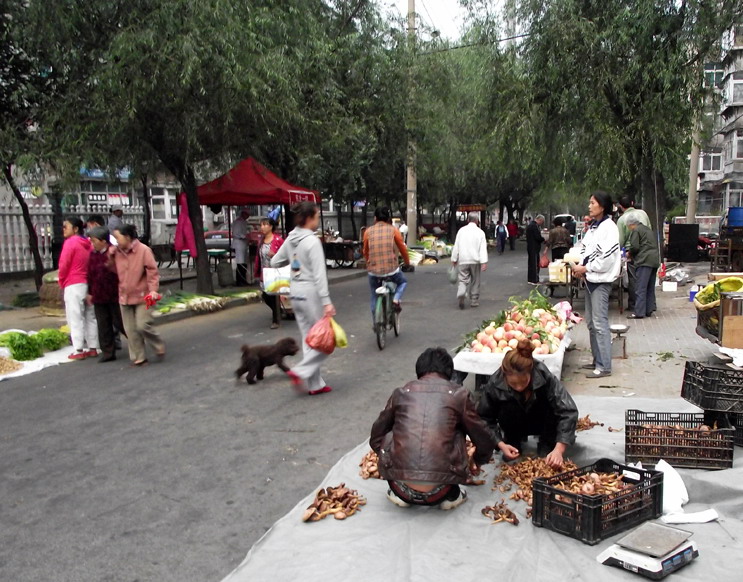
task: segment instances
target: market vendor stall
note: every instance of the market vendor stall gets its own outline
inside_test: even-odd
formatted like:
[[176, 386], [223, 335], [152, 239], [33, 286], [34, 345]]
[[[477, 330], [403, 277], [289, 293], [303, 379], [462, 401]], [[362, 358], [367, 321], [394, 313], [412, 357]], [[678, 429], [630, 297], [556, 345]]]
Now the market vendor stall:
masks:
[[[499, 470], [496, 464], [484, 465], [483, 486], [467, 486], [468, 501], [450, 512], [431, 508], [399, 508], [386, 500], [387, 482], [376, 479], [362, 479], [358, 467], [369, 446], [364, 442], [340, 459], [323, 480], [322, 487], [344, 484], [367, 500], [357, 513], [341, 521], [333, 519], [304, 523], [302, 517], [321, 485], [314, 489], [256, 543], [243, 561], [223, 582], [245, 582], [257, 580], [292, 580], [332, 582], [354, 580], [396, 582], [443, 580], [501, 580], [545, 582], [578, 581], [627, 582], [641, 579], [623, 570], [598, 564], [596, 557], [624, 534], [615, 535], [592, 546], [544, 527], [535, 527], [526, 516], [526, 502], [510, 500], [512, 492], [493, 491], [494, 479]], [[679, 469], [691, 502], [683, 508], [687, 513], [712, 508], [720, 515], [720, 522], [686, 523], [677, 526], [691, 532], [699, 550], [699, 558], [672, 575], [676, 582], [695, 582], [702, 579], [737, 580], [740, 575], [740, 541], [743, 537], [743, 478], [742, 453], [737, 448], [734, 468], [717, 471]], [[578, 410], [605, 424], [580, 433], [569, 457], [579, 466], [590, 465], [603, 457], [623, 463], [625, 409], [690, 411], [696, 409], [680, 399], [577, 397]], [[504, 521], [495, 524], [482, 510], [503, 500], [519, 520], [518, 527]], [[535, 450], [535, 444], [530, 441], [529, 450]]]

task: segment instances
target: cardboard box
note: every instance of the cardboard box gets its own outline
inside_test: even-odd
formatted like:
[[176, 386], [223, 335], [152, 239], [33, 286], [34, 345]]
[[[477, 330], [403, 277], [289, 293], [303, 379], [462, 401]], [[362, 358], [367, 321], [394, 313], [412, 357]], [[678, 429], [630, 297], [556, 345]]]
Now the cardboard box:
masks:
[[678, 288], [678, 286], [677, 282], [673, 281], [664, 281], [662, 284], [662, 291], [665, 292], [676, 292]]
[[743, 349], [743, 315], [729, 315], [724, 317], [722, 324], [722, 332], [721, 345], [724, 347], [736, 349]]

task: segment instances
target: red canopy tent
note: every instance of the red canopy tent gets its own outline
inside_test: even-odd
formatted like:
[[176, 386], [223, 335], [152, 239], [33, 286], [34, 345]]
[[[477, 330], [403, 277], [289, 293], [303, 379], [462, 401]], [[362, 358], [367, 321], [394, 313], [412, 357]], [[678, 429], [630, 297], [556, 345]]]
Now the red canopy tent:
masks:
[[[198, 187], [197, 191], [200, 205], [219, 205], [236, 206], [272, 204], [293, 204], [303, 201], [322, 202], [318, 192], [293, 185], [279, 177], [252, 158], [246, 158], [223, 175]], [[196, 252], [192, 229], [185, 203], [185, 193], [180, 193], [181, 210], [179, 216], [175, 242], [176, 250], [189, 249], [194, 257]]]

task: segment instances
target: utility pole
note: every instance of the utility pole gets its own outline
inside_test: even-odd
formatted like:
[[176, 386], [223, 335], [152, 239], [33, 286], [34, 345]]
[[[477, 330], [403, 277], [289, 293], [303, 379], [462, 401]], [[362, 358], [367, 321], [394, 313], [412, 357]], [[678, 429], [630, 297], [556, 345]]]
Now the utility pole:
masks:
[[697, 192], [698, 184], [699, 162], [700, 153], [699, 142], [701, 138], [700, 131], [700, 124], [696, 118], [692, 136], [692, 146], [690, 156], [689, 185], [688, 188], [687, 201], [686, 224], [695, 224], [697, 208]]
[[[417, 220], [417, 185], [416, 162], [416, 146], [413, 140], [409, 138], [407, 151], [406, 168], [406, 174], [407, 210], [406, 222], [408, 227], [408, 245], [411, 246], [415, 245], [418, 239]], [[409, 45], [412, 54], [414, 53], [416, 41], [416, 23], [415, 0], [408, 0], [407, 28]], [[409, 74], [410, 83], [409, 88], [409, 107], [413, 103], [413, 76], [411, 70]]]

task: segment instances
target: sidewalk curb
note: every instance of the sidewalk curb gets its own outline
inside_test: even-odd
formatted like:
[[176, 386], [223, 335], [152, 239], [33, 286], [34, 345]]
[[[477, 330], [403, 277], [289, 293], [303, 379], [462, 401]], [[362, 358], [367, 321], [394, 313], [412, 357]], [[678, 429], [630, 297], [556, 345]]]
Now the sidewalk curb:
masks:
[[[194, 317], [219, 313], [225, 310], [255, 303], [260, 303], [262, 299], [260, 291], [256, 290], [254, 296], [246, 298], [230, 298], [221, 310], [210, 312], [197, 312], [189, 309], [173, 311], [163, 314], [155, 314], [153, 324], [160, 325], [180, 321]], [[328, 280], [329, 285], [332, 285], [360, 278], [367, 275], [365, 270], [358, 270]]]

